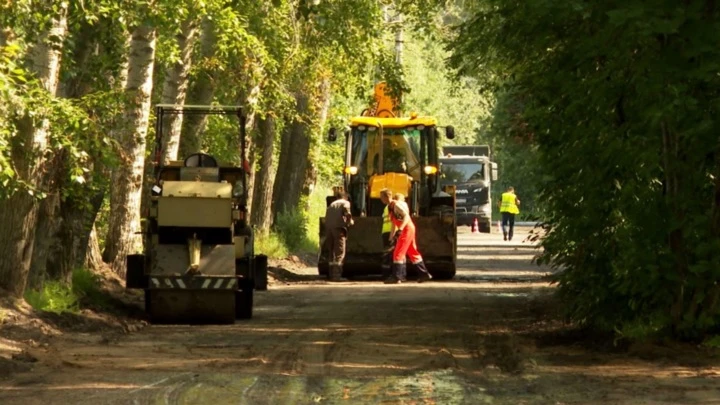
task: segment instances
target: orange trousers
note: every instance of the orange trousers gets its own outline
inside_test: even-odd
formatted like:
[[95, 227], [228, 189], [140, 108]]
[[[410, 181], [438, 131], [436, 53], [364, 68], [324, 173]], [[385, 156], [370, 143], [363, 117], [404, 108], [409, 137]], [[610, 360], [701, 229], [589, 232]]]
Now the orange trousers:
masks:
[[416, 264], [423, 261], [423, 258], [417, 248], [416, 241], [416, 230], [414, 225], [411, 220], [406, 227], [401, 231], [395, 246], [393, 253], [393, 263], [402, 264], [406, 262], [406, 256], [410, 258], [411, 263]]

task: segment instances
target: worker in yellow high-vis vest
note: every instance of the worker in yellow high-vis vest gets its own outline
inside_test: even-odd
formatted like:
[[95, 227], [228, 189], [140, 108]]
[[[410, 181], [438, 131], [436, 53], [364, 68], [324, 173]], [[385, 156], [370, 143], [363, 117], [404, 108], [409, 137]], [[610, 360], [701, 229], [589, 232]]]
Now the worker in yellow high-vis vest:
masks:
[[[512, 186], [510, 186], [502, 195], [499, 202], [502, 219], [502, 224], [503, 240], [512, 240], [514, 227], [515, 217], [519, 212], [520, 201], [517, 197]], [[509, 230], [505, 228], [509, 226]]]
[[390, 240], [390, 235], [392, 226], [388, 206], [392, 198], [392, 191], [386, 188], [380, 191], [380, 198], [385, 207], [382, 216], [383, 221], [382, 226], [383, 256], [382, 264], [383, 276], [385, 279], [390, 275], [390, 271], [392, 260], [392, 250], [393, 241]]

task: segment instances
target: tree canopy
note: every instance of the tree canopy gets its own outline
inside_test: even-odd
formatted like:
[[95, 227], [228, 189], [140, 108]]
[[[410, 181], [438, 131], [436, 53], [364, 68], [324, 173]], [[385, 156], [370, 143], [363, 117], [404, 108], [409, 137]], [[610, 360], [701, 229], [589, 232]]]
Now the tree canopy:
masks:
[[543, 260], [566, 269], [559, 278], [560, 291], [572, 320], [634, 336], [670, 332], [683, 336], [696, 336], [717, 328], [720, 321], [720, 288], [716, 282], [720, 269], [720, 168], [717, 115], [720, 54], [714, 34], [719, 29], [718, 10], [711, 1], [652, 1], [566, 2], [562, 1], [512, 2], [490, 0], [481, 2], [475, 12], [459, 28], [452, 44], [454, 67], [477, 78], [512, 103], [514, 136], [538, 147], [539, 193], [547, 232]]
[[[131, 253], [143, 203], [143, 174], [151, 170], [152, 105], [162, 102], [197, 104], [241, 104], [247, 113], [250, 153], [243, 157], [227, 144], [240, 141], [225, 121], [186, 119], [168, 124], [167, 160], [202, 149], [230, 162], [250, 161], [255, 205], [264, 214], [252, 217], [258, 227], [269, 230], [275, 218], [289, 209], [303, 214], [316, 184], [333, 184], [342, 170], [342, 145], [323, 142], [329, 126], [341, 127], [367, 105], [375, 81], [384, 80], [402, 93], [403, 109], [437, 117], [441, 124], [457, 127], [456, 144], [489, 144], [500, 167], [499, 187], [514, 185], [522, 197], [524, 213], [541, 220], [546, 231], [541, 260], [560, 268], [559, 291], [570, 320], [633, 337], [667, 333], [686, 338], [699, 338], [720, 329], [720, 163], [717, 113], [720, 106], [720, 49], [717, 45], [720, 11], [713, 0], [539, 1], [343, 0], [231, 0], [131, 2], [87, 1], [54, 2], [23, 0], [0, 4], [0, 212], [0, 286], [20, 296], [28, 280], [67, 276], [68, 269], [85, 265], [91, 232], [97, 227], [105, 248], [105, 260], [121, 273], [126, 254]], [[397, 29], [403, 29], [402, 64], [394, 53]]]

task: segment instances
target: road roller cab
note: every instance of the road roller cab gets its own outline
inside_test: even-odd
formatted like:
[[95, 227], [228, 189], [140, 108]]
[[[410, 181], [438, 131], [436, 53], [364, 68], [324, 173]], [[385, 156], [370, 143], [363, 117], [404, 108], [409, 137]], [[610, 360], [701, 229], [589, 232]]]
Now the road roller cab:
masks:
[[211, 155], [200, 153], [191, 154], [180, 161], [162, 162], [162, 143], [158, 137], [162, 132], [162, 117], [171, 114], [222, 114], [239, 118], [240, 156], [245, 156], [245, 120], [240, 107], [190, 106], [157, 105], [156, 112], [158, 138], [156, 144], [155, 175], [152, 182], [149, 210], [143, 221], [144, 253], [128, 256], [126, 287], [144, 289], [146, 311], [151, 321], [158, 323], [232, 323], [236, 319], [252, 317], [254, 289], [265, 289], [267, 257], [255, 255], [252, 229], [246, 221], [247, 205], [247, 174], [244, 165], [222, 165]]

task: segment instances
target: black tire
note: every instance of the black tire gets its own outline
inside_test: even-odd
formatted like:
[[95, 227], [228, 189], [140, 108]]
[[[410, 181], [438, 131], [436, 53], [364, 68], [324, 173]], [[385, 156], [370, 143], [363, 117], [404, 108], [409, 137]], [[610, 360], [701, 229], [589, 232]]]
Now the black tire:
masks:
[[250, 279], [238, 279], [239, 285], [240, 288], [236, 291], [236, 303], [235, 307], [236, 313], [236, 319], [250, 319], [252, 318], [254, 299], [254, 280]]
[[324, 277], [328, 277], [329, 271], [329, 266], [327, 262], [323, 262], [325, 263], [318, 263], [318, 272], [319, 276]]
[[144, 291], [144, 306], [145, 312], [149, 319], [151, 312], [151, 299], [150, 292], [147, 288]]
[[433, 279], [438, 281], [445, 280], [449, 280], [453, 279], [456, 274], [456, 269], [455, 264], [448, 264], [450, 265], [436, 266], [434, 268], [430, 268], [429, 270]]
[[479, 231], [482, 233], [491, 233], [491, 229], [490, 222], [480, 222], [479, 225]]

